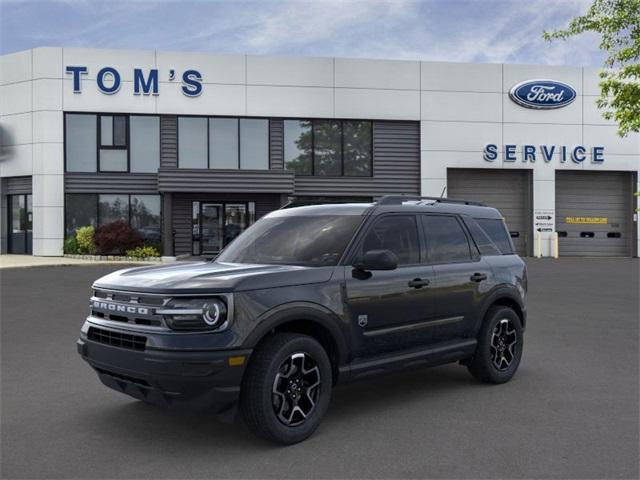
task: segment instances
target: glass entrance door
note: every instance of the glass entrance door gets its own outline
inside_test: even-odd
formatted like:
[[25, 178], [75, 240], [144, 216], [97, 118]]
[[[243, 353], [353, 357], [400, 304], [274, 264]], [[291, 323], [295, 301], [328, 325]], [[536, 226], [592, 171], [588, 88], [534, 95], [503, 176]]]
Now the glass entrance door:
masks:
[[192, 254], [199, 256], [213, 256], [217, 254], [255, 221], [255, 202], [207, 202], [193, 201], [192, 206]]
[[9, 227], [8, 244], [8, 252], [15, 254], [32, 254], [32, 194], [21, 194], [19, 195], [8, 195], [9, 218], [8, 227]]
[[206, 203], [202, 203], [202, 209], [200, 217], [201, 223], [200, 229], [201, 237], [201, 247], [203, 255], [217, 254], [223, 248], [223, 228], [224, 224], [223, 211], [223, 206], [220, 204]]

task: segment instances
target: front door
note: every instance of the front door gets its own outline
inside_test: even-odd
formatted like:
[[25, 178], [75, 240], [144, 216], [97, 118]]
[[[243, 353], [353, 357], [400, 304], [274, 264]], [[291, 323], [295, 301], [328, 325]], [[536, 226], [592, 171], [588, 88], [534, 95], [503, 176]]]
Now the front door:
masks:
[[201, 231], [201, 246], [203, 255], [215, 255], [223, 248], [223, 229], [224, 223], [223, 212], [223, 208], [222, 204], [206, 203], [202, 203], [201, 220], [200, 233]]
[[216, 255], [255, 221], [255, 202], [206, 202], [194, 201], [192, 205], [192, 255], [212, 257]]
[[21, 194], [19, 195], [8, 195], [8, 202], [9, 216], [8, 221], [8, 252], [14, 254], [32, 254], [32, 194]]
[[435, 304], [434, 297], [429, 285], [435, 281], [433, 267], [426, 265], [422, 262], [422, 250], [416, 217], [412, 215], [389, 215], [377, 218], [364, 235], [356, 254], [356, 259], [368, 250], [386, 249], [395, 253], [398, 258], [398, 266], [395, 270], [363, 272], [350, 266], [345, 266], [345, 277], [347, 304], [354, 338], [358, 343], [355, 349], [358, 356], [367, 356], [371, 354], [397, 350], [428, 343], [429, 330], [428, 325], [434, 314]]

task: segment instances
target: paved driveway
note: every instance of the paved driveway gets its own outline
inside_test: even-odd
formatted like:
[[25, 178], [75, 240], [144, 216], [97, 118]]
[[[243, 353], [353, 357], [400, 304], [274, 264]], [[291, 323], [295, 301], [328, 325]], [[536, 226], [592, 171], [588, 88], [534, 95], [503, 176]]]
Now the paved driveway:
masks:
[[530, 260], [530, 313], [523, 364], [513, 381], [503, 386], [485, 386], [474, 381], [461, 366], [452, 365], [373, 379], [338, 388], [328, 414], [316, 435], [306, 442], [286, 448], [270, 445], [249, 435], [244, 427], [219, 424], [214, 418], [193, 416], [152, 407], [104, 388], [75, 352], [75, 341], [87, 304], [91, 280], [118, 267], [57, 267], [1, 270], [1, 465], [3, 478], [45, 478], [256, 478], [411, 478], [638, 478], [638, 374], [639, 261], [627, 259]]

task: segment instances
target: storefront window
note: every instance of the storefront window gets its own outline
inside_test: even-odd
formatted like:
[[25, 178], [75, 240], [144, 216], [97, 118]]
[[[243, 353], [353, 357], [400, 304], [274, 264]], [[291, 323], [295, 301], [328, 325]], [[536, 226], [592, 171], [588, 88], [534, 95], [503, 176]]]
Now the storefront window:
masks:
[[72, 236], [78, 228], [86, 226], [97, 226], [97, 195], [93, 194], [68, 194], [65, 198], [65, 214], [66, 236]]
[[341, 160], [342, 156], [341, 135], [341, 122], [337, 121], [315, 121], [313, 125], [314, 151], [314, 174], [321, 176], [341, 176]]
[[211, 118], [209, 121], [209, 138], [210, 168], [231, 169], [238, 169], [238, 149], [239, 145], [238, 136], [238, 118]]
[[284, 157], [285, 169], [292, 171], [299, 175], [336, 176], [372, 176], [372, 157], [373, 145], [371, 121], [346, 120], [342, 121], [314, 120], [284, 120]]
[[178, 162], [180, 168], [208, 168], [208, 156], [207, 133], [208, 127], [207, 118], [193, 117], [178, 117]]
[[126, 195], [103, 195], [99, 195], [98, 212], [99, 226], [120, 220], [129, 221], [129, 197]]
[[284, 120], [284, 153], [285, 169], [292, 171], [300, 175], [312, 175], [312, 132], [311, 121], [305, 120]]
[[97, 132], [97, 122], [96, 115], [80, 114], [66, 114], [65, 119], [65, 127], [66, 137], [65, 142], [66, 164], [66, 170], [70, 172], [95, 172], [97, 168], [96, 152]]
[[245, 169], [269, 169], [269, 135], [268, 131], [269, 121], [265, 119], [240, 119], [240, 168]]
[[131, 195], [130, 200], [130, 207], [131, 211], [130, 224], [134, 228], [141, 234], [147, 244], [160, 244], [161, 238], [161, 207], [160, 196], [156, 195]]
[[130, 166], [131, 172], [144, 173], [156, 173], [159, 167], [160, 151], [160, 121], [158, 116], [130, 116]]
[[367, 121], [343, 121], [344, 167], [344, 176], [371, 176], [372, 152], [371, 122]]

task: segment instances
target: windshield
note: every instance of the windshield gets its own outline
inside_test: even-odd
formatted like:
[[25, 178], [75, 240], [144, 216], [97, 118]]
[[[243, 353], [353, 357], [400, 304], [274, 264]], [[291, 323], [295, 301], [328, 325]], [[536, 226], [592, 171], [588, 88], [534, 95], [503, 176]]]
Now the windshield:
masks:
[[348, 243], [363, 218], [359, 215], [321, 215], [297, 216], [287, 215], [262, 218], [238, 237], [216, 258], [216, 262], [262, 264], [279, 264], [309, 266], [336, 266]]

